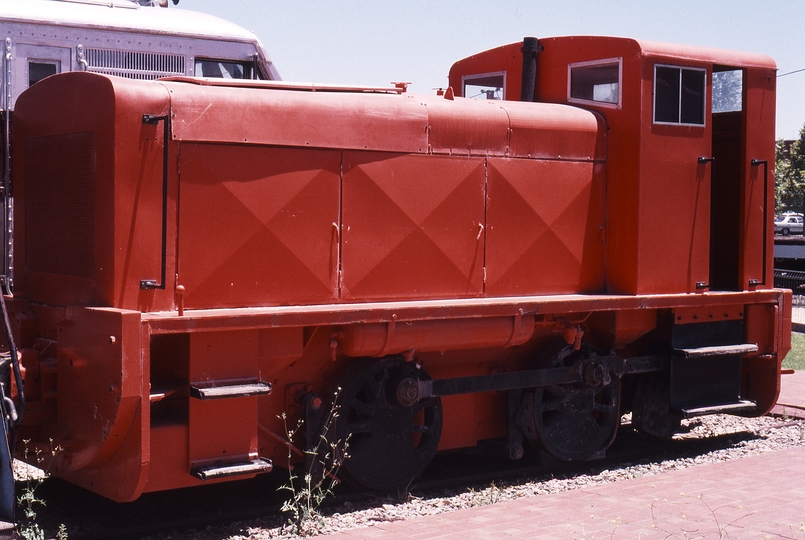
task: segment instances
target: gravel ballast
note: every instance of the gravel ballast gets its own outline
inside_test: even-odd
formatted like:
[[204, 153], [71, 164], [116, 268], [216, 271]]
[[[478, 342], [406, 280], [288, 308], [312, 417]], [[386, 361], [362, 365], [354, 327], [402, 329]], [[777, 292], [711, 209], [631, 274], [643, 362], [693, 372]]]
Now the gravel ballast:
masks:
[[[658, 474], [680, 469], [743, 458], [793, 447], [805, 445], [805, 420], [767, 417], [747, 418], [724, 415], [715, 415], [686, 421], [682, 424], [690, 431], [675, 437], [700, 439], [736, 434], [735, 440], [727, 439], [726, 444], [717, 449], [690, 456], [673, 458], [649, 463], [626, 464], [616, 467], [596, 468], [595, 462], [590, 462], [590, 472], [569, 477], [556, 477], [524, 478], [517, 481], [440, 491], [436, 493], [409, 495], [406, 500], [375, 499], [358, 503], [347, 502], [337, 507], [324, 509], [321, 520], [308, 522], [307, 535], [326, 534], [359, 527], [368, 527], [384, 522], [404, 520], [526, 497], [536, 497], [560, 492]], [[299, 538], [280, 516], [269, 516], [263, 519], [232, 523], [225, 526], [182, 532], [172, 532], [149, 538], [181, 540], [198, 539], [260, 540], [278, 538]]]

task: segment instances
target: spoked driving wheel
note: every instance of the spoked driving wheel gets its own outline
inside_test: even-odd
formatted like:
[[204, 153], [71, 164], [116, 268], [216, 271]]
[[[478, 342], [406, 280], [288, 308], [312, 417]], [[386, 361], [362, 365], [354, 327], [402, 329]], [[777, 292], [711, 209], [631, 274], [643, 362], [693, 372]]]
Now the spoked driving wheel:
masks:
[[619, 379], [609, 374], [606, 364], [599, 358], [591, 347], [585, 345], [577, 352], [570, 346], [563, 347], [552, 355], [547, 365], [541, 367], [576, 367], [581, 370], [582, 381], [577, 383], [540, 387], [533, 390], [526, 405], [532, 424], [532, 432], [546, 451], [558, 459], [565, 461], [578, 461], [587, 459], [609, 446], [613, 439], [619, 423]]
[[341, 467], [348, 479], [369, 489], [386, 490], [406, 486], [424, 470], [436, 452], [442, 428], [442, 410], [440, 398], [433, 397], [417, 400], [416, 386], [417, 380], [430, 380], [429, 376], [415, 365], [400, 358], [392, 358], [376, 361], [360, 362], [351, 368], [340, 381], [341, 391], [337, 400], [339, 407], [338, 417], [335, 421], [335, 433], [338, 440], [348, 440], [348, 456]]

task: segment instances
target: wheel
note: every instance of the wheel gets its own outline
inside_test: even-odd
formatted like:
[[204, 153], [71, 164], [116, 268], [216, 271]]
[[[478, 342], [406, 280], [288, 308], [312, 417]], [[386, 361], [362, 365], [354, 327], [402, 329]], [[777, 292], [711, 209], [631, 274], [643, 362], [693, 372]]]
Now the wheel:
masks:
[[527, 398], [526, 408], [532, 428], [525, 432], [533, 434], [536, 443], [553, 456], [562, 461], [579, 461], [587, 459], [608, 447], [613, 440], [620, 421], [619, 406], [620, 402], [619, 379], [610, 375], [592, 347], [584, 345], [578, 352], [571, 346], [564, 346], [552, 354], [548, 362], [539, 367], [562, 367], [579, 366], [583, 376], [583, 382], [535, 388]]
[[790, 234], [790, 230], [787, 228], [783, 228], [781, 232], [783, 234], [781, 235], [788, 236]]
[[429, 376], [415, 365], [400, 358], [360, 362], [349, 369], [339, 384], [341, 390], [336, 401], [339, 408], [335, 424], [335, 435], [339, 440], [348, 440], [347, 456], [342, 467], [345, 479], [368, 489], [385, 490], [407, 487], [429, 464], [439, 444], [443, 418], [440, 398], [434, 397], [418, 400], [409, 392], [418, 380], [430, 380]]
[[667, 440], [680, 430], [681, 418], [670, 414], [669, 398], [670, 394], [670, 387], [668, 376], [657, 373], [643, 375], [638, 383], [633, 400], [632, 422], [635, 429], [650, 436], [660, 439]]

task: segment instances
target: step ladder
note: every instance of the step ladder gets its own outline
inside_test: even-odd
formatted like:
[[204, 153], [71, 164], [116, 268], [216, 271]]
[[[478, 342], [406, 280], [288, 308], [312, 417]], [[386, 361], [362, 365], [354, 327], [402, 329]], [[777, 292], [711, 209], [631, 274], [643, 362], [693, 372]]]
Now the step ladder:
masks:
[[740, 399], [740, 382], [741, 360], [743, 355], [758, 351], [758, 344], [744, 343], [693, 348], [674, 348], [671, 360], [671, 380], [670, 409], [672, 413], [683, 418], [688, 418], [723, 413], [733, 414], [753, 411], [757, 407], [754, 401]]

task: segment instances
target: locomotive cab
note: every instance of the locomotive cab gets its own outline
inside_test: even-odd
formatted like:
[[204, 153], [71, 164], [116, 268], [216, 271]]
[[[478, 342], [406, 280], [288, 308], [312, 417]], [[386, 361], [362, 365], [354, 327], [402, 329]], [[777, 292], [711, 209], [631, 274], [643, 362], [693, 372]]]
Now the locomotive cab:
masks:
[[[773, 179], [769, 167], [775, 152], [768, 142], [774, 138], [776, 64], [766, 56], [605, 37], [558, 37], [538, 40], [534, 93], [523, 100], [574, 105], [601, 114], [607, 122], [607, 236], [619, 240], [607, 243], [606, 291], [627, 294], [658, 294], [674, 292], [740, 291], [771, 286], [772, 233], [768, 226], [773, 216]], [[449, 81], [456, 94], [470, 98], [519, 99], [522, 85], [521, 44], [516, 43], [488, 51], [454, 63]]]

